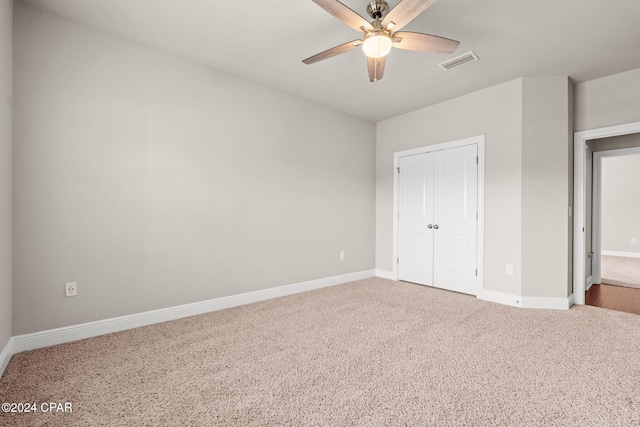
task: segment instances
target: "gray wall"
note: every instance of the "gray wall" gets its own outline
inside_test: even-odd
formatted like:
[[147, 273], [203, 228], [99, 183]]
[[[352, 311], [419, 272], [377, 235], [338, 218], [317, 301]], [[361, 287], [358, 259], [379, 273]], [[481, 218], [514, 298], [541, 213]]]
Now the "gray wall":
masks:
[[[570, 162], [572, 123], [572, 85], [566, 76], [525, 78], [509, 82], [378, 123], [376, 226], [376, 268], [392, 271], [393, 229], [393, 152], [485, 134], [485, 207], [484, 288], [491, 291], [531, 297], [566, 298], [570, 292], [571, 268], [571, 220], [568, 213], [572, 192]], [[514, 275], [507, 275], [504, 268], [508, 264], [514, 265]]]
[[[521, 239], [521, 229], [522, 123], [522, 80], [518, 79], [378, 123], [377, 145], [376, 236], [376, 268], [392, 271], [393, 235], [393, 153], [399, 151], [481, 135], [485, 135], [486, 170], [485, 177], [485, 240], [484, 281], [485, 289], [516, 295], [520, 295]], [[505, 264], [514, 264], [514, 275], [505, 275]]]
[[570, 83], [568, 77], [523, 77], [522, 135], [522, 295], [530, 297], [568, 297], [567, 286], [570, 274], [570, 233], [571, 225], [568, 212], [572, 190], [569, 182], [570, 146]]
[[12, 0], [0, 0], [0, 353], [12, 335], [12, 98], [13, 50]]
[[[575, 85], [574, 98], [574, 127], [576, 132], [611, 126], [631, 123], [640, 121], [640, 68], [581, 83]], [[587, 188], [586, 233], [585, 260], [587, 278], [592, 272], [591, 259], [586, 255], [591, 249], [591, 190], [590, 186], [591, 180], [591, 156], [593, 148], [587, 157]], [[604, 139], [599, 139], [589, 143], [589, 145], [598, 144]], [[611, 148], [623, 148], [616, 145]]]
[[[15, 154], [14, 335], [134, 313], [374, 268], [375, 162], [375, 124], [283, 94], [16, 3], [15, 18]], [[78, 282], [78, 297], [65, 299], [62, 285], [69, 280]], [[346, 251], [346, 260], [339, 261], [339, 251]]]
[[575, 131], [589, 130], [604, 127], [640, 121], [640, 68], [575, 85]]
[[[638, 188], [640, 184], [640, 153], [626, 156], [608, 157], [602, 159], [602, 190], [601, 245], [603, 251], [640, 252], [640, 192]], [[632, 244], [630, 239], [636, 239], [636, 243]]]

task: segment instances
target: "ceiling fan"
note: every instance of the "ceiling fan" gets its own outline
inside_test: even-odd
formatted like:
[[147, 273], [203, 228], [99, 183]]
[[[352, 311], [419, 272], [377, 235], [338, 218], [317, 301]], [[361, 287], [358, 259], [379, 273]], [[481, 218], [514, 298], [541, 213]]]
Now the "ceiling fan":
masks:
[[363, 17], [338, 0], [312, 0], [318, 5], [351, 28], [364, 33], [364, 38], [351, 41], [327, 50], [303, 60], [304, 64], [312, 64], [352, 50], [361, 46], [368, 60], [368, 70], [371, 83], [383, 78], [386, 58], [392, 47], [408, 50], [435, 53], [453, 53], [459, 45], [459, 41], [422, 33], [398, 31], [430, 6], [436, 0], [402, 0], [391, 10], [387, 14], [388, 6], [387, 1], [381, 0], [371, 1], [367, 7], [367, 13], [374, 20], [369, 22]]

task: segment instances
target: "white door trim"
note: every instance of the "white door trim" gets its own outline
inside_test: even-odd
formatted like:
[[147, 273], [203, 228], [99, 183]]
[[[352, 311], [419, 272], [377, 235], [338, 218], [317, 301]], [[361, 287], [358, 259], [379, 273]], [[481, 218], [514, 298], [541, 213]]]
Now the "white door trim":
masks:
[[615, 157], [636, 154], [640, 154], [640, 147], [626, 148], [602, 151], [593, 151], [593, 163], [592, 208], [592, 247], [594, 254], [592, 262], [592, 279], [593, 283], [601, 283], [601, 256], [603, 253], [601, 245], [601, 234], [602, 230], [601, 226], [602, 204], [602, 158]]
[[585, 237], [586, 217], [586, 178], [587, 142], [591, 140], [635, 133], [640, 133], [640, 122], [583, 131], [574, 133], [574, 214], [573, 247], [573, 297], [574, 303], [583, 305], [585, 301], [585, 292], [587, 283], [586, 272], [586, 241]]
[[398, 280], [398, 232], [399, 223], [398, 219], [399, 209], [399, 184], [398, 175], [399, 159], [402, 157], [460, 147], [470, 145], [477, 145], [478, 159], [478, 203], [477, 240], [477, 287], [476, 296], [482, 299], [484, 287], [483, 285], [484, 246], [484, 195], [485, 153], [485, 136], [482, 135], [473, 137], [437, 144], [402, 151], [394, 153], [393, 186], [393, 241], [392, 276], [393, 280]]

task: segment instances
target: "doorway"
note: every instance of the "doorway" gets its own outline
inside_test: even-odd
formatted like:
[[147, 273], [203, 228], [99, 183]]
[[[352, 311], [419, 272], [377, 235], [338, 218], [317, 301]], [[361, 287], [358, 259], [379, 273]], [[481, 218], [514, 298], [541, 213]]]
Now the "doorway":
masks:
[[[590, 231], [591, 237], [591, 271], [592, 283], [597, 284], [603, 283], [614, 285], [640, 288], [640, 216], [640, 193], [637, 189], [640, 182], [640, 134], [630, 134], [625, 136], [592, 141], [588, 142], [588, 151], [593, 153], [592, 208], [592, 219]], [[631, 146], [627, 148], [609, 149], [621, 145]]]
[[483, 225], [484, 211], [484, 137], [481, 136], [394, 153], [394, 272], [395, 279], [481, 296], [483, 287], [482, 272], [484, 229]]
[[599, 262], [592, 265], [592, 259], [596, 254], [591, 248], [589, 228], [591, 229], [592, 203], [588, 203], [588, 194], [590, 170], [589, 166], [591, 157], [589, 151], [589, 144], [596, 140], [640, 133], [640, 122], [579, 132], [574, 134], [574, 217], [573, 250], [573, 286], [572, 303], [585, 304], [585, 293], [594, 282], [594, 274], [593, 267], [599, 268]]

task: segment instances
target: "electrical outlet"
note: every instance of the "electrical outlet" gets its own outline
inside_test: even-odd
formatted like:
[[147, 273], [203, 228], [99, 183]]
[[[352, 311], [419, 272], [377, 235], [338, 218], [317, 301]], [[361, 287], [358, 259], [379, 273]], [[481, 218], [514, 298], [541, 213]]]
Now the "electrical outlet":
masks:
[[340, 260], [344, 260], [345, 258], [345, 253], [346, 252], [342, 251], [340, 253]]
[[636, 243], [636, 239], [634, 238], [631, 239], [631, 244], [635, 245]]
[[65, 291], [66, 297], [72, 297], [77, 295], [77, 286], [76, 282], [67, 282], [69, 283], [65, 283]]
[[514, 270], [513, 265], [507, 264], [506, 267], [506, 274], [508, 275], [512, 275], [514, 274]]

